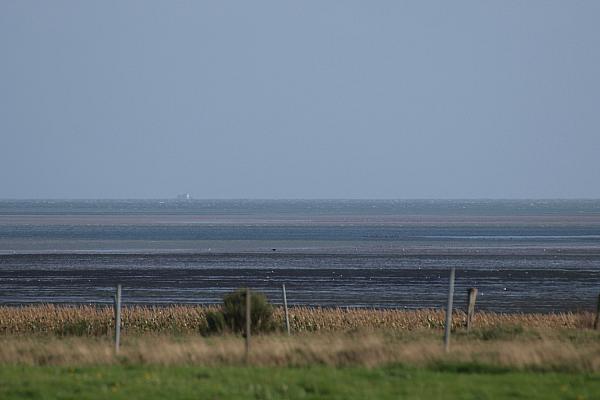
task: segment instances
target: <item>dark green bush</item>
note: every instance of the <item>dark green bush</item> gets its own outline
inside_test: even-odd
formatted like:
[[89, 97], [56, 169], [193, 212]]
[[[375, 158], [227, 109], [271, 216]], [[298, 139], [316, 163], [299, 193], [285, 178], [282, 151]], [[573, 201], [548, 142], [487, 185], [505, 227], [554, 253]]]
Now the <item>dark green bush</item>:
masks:
[[73, 321], [67, 321], [62, 324], [61, 328], [57, 330], [57, 334], [63, 336], [87, 336], [90, 330], [90, 326], [87, 321], [83, 320], [77, 320]]
[[504, 325], [498, 326], [473, 330], [471, 335], [476, 337], [482, 340], [510, 340], [514, 339], [518, 337], [526, 337], [531, 333], [527, 331], [520, 325]]
[[[211, 312], [207, 314], [207, 334], [216, 334], [226, 332], [241, 334], [245, 334], [246, 314], [246, 289], [240, 289], [225, 296], [221, 310], [216, 312]], [[257, 292], [251, 292], [251, 333], [260, 333], [269, 332], [275, 329], [275, 324], [273, 320], [273, 309], [264, 294]]]
[[218, 334], [224, 333], [227, 329], [224, 316], [222, 312], [218, 311], [214, 312], [214, 311], [207, 312], [206, 319], [207, 324], [206, 328], [207, 332], [205, 333], [211, 333]]

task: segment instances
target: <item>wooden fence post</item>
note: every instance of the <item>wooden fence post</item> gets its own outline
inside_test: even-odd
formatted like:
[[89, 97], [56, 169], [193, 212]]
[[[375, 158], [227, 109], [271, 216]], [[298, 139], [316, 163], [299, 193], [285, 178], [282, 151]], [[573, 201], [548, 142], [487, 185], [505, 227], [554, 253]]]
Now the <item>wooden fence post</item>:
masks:
[[116, 290], [116, 295], [114, 299], [115, 321], [115, 353], [119, 354], [120, 342], [120, 338], [121, 316], [121, 286], [122, 285], [118, 284]]
[[467, 332], [469, 332], [472, 326], [474, 314], [475, 312], [475, 306], [477, 294], [478, 291], [477, 288], [470, 288], [468, 291], [468, 298], [467, 315], [466, 326]]
[[285, 284], [282, 284], [282, 292], [284, 305], [285, 321], [286, 325], [287, 335], [290, 336], [290, 328], [289, 317], [287, 300], [286, 293], [286, 289]]
[[600, 296], [599, 294], [597, 304], [596, 315], [594, 323], [594, 328], [595, 330], [599, 330], [600, 328]]
[[250, 290], [248, 287], [246, 290], [246, 329], [245, 345], [245, 349], [246, 363], [249, 359], [250, 347], [251, 325], [251, 295]]
[[444, 349], [447, 353], [449, 350], [450, 341], [450, 337], [452, 322], [453, 297], [454, 292], [455, 270], [456, 268], [452, 267], [450, 273], [449, 288], [447, 305], [446, 312], [446, 320], [444, 338]]

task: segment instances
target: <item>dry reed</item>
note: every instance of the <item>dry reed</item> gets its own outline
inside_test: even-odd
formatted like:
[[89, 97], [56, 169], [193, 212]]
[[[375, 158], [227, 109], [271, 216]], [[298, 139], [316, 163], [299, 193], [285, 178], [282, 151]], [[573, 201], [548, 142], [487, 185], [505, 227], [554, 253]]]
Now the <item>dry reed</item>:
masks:
[[[444, 311], [429, 309], [410, 310], [390, 309], [363, 309], [292, 307], [290, 311], [291, 330], [298, 333], [311, 332], [334, 332], [390, 330], [395, 331], [429, 329], [435, 330], [444, 328]], [[71, 336], [109, 336], [114, 329], [113, 307], [38, 305], [33, 306], [0, 307], [0, 335], [25, 334]], [[124, 307], [122, 315], [123, 334], [196, 334], [203, 331], [206, 326], [206, 313], [211, 310], [215, 310], [217, 306], [180, 306], [175, 305], [166, 307], [152, 307], [136, 306]], [[480, 312], [475, 315], [474, 326], [481, 328], [490, 328], [509, 325], [519, 325], [525, 328], [548, 329], [578, 329], [592, 327], [593, 315], [589, 313], [522, 314], [511, 314]], [[459, 311], [454, 314], [453, 328], [464, 326], [466, 315]], [[275, 308], [274, 317], [279, 326], [283, 326], [283, 309]]]
[[[464, 332], [465, 315], [461, 311], [455, 314], [454, 323], [455, 333], [450, 354], [444, 353], [440, 339], [444, 321], [444, 312], [439, 310], [386, 310], [292, 307], [290, 313], [293, 337], [275, 334], [254, 337], [250, 362], [255, 365], [276, 366], [292, 365], [296, 366], [320, 364], [337, 366], [352, 365], [374, 366], [396, 363], [425, 366], [447, 363], [474, 363], [496, 367], [600, 372], [600, 333], [589, 330], [593, 322], [591, 313], [523, 314], [477, 313], [474, 321], [475, 329], [470, 335]], [[123, 308], [123, 338], [120, 355], [115, 356], [112, 341], [114, 326], [112, 307], [38, 305], [0, 308], [0, 364], [45, 365], [148, 364], [175, 365], [237, 365], [244, 362], [244, 346], [241, 338], [232, 336], [202, 337], [198, 335], [206, 326], [206, 313], [217, 307], [191, 306], [147, 307], [133, 306]], [[275, 320], [283, 327], [283, 309], [275, 308]]]

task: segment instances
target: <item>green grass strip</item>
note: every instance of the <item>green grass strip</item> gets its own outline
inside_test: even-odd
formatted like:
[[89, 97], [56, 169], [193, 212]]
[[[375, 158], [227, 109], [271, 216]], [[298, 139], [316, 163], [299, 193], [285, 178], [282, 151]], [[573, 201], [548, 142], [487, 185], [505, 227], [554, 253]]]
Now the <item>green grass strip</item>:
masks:
[[305, 368], [205, 367], [117, 366], [79, 367], [43, 367], [1, 366], [0, 371], [0, 399], [128, 399], [222, 399], [427, 399], [564, 399], [579, 400], [600, 398], [600, 374], [543, 373], [496, 370], [492, 371], [455, 367], [431, 369], [418, 369], [399, 366], [369, 369], [365, 368], [337, 368], [318, 366]]

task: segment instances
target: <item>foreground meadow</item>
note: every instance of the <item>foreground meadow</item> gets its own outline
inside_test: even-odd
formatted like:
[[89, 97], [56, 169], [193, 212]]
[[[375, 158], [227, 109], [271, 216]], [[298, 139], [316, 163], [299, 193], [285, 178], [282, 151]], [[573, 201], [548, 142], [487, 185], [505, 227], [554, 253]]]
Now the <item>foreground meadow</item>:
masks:
[[222, 367], [216, 368], [180, 366], [174, 367], [155, 366], [35, 367], [12, 366], [0, 368], [0, 398], [8, 400], [23, 399], [161, 399], [357, 399], [519, 399], [597, 399], [600, 392], [600, 376], [587, 374], [547, 373], [473, 370], [466, 369], [463, 373], [450, 369], [419, 369], [400, 366], [392, 366], [369, 369], [362, 367], [333, 368], [324, 366], [275, 368], [271, 367]]
[[[445, 314], [437, 310], [364, 310], [291, 308], [292, 336], [280, 330], [252, 337], [250, 353], [246, 356], [243, 338], [232, 334], [206, 335], [206, 315], [213, 307], [177, 306], [160, 308], [126, 307], [123, 312], [121, 352], [114, 354], [112, 308], [90, 307], [33, 306], [29, 307], [0, 307], [0, 399], [91, 399], [108, 398], [239, 399], [363, 399], [367, 398], [452, 399], [600, 399], [600, 333], [592, 329], [593, 319], [590, 313], [548, 314], [476, 314], [474, 328], [468, 333], [464, 327], [464, 313], [455, 313], [450, 351], [446, 354], [441, 343]], [[276, 324], [283, 326], [283, 312], [275, 309]]]

